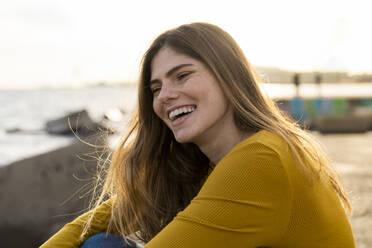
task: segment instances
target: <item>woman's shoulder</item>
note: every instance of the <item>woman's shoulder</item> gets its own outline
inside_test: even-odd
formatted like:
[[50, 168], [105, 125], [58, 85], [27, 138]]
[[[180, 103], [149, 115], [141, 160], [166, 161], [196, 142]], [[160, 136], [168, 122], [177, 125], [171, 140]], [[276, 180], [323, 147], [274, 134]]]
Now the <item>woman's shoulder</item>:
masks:
[[287, 166], [283, 164], [289, 156], [291, 154], [286, 142], [278, 135], [268, 131], [262, 130], [255, 133], [235, 146], [225, 157], [223, 157], [216, 167], [232, 171], [234, 169], [237, 171], [248, 169], [252, 171], [255, 167], [258, 170], [262, 170], [263, 168], [283, 170], [287, 170]]
[[239, 153], [250, 154], [260, 152], [264, 153], [265, 152], [275, 152], [280, 156], [289, 152], [289, 147], [286, 141], [279, 135], [275, 133], [265, 130], [260, 130], [238, 144], [231, 150], [229, 154], [234, 154]]

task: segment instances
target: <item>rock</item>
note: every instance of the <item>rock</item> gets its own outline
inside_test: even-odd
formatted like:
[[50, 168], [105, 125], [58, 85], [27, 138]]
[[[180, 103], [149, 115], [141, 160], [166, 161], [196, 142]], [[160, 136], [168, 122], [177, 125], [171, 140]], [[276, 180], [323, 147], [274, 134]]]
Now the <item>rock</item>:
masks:
[[[86, 210], [90, 199], [86, 197], [82, 200], [81, 198], [92, 188], [97, 166], [97, 160], [92, 158], [92, 156], [98, 157], [97, 149], [98, 145], [102, 145], [104, 141], [98, 136], [92, 136], [83, 140], [91, 144], [97, 144], [97, 147], [91, 147], [79, 141], [67, 146], [53, 151], [16, 162], [4, 167], [0, 167], [0, 238], [4, 247], [38, 247], [55, 232], [56, 227], [60, 227], [67, 223]], [[8, 246], [3, 244], [11, 244]]]
[[16, 127], [12, 128], [6, 129], [6, 133], [12, 134], [13, 133], [18, 133], [22, 131], [20, 128]]
[[45, 130], [50, 134], [58, 134], [63, 135], [76, 133], [78, 135], [86, 136], [92, 134], [102, 131], [107, 129], [107, 128], [98, 123], [94, 122], [91, 118], [86, 110], [82, 110], [80, 111], [74, 112], [55, 120], [47, 121]]

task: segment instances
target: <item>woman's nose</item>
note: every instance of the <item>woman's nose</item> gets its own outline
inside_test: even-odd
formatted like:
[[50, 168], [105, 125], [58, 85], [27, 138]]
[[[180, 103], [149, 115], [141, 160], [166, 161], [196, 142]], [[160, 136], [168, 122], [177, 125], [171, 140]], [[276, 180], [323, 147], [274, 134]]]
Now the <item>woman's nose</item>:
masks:
[[176, 89], [168, 85], [164, 84], [163, 85], [160, 90], [158, 97], [158, 101], [159, 100], [163, 102], [168, 102], [170, 100], [178, 98], [178, 93]]

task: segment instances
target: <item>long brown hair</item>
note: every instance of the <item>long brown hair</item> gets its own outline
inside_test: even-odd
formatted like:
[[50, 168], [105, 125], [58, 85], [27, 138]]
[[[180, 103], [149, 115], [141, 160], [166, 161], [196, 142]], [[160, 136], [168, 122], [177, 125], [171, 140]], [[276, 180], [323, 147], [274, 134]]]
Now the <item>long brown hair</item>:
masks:
[[[176, 141], [171, 131], [155, 114], [152, 107], [153, 97], [148, 83], [151, 77], [151, 62], [161, 48], [168, 47], [182, 54], [187, 55], [204, 63], [214, 74], [231, 104], [236, 125], [241, 131], [265, 130], [278, 134], [288, 143], [292, 152], [298, 163], [299, 168], [308, 179], [309, 184], [323, 172], [333, 186], [345, 208], [350, 209], [349, 201], [341, 183], [322, 147], [312, 137], [285, 114], [281, 112], [271, 99], [264, 96], [259, 87], [259, 79], [254, 69], [247, 60], [239, 46], [228, 33], [215, 25], [204, 23], [192, 23], [175, 28], [165, 32], [155, 39], [145, 54], [142, 61], [138, 91], [138, 108], [132, 119], [131, 126], [121, 144], [113, 154], [111, 163], [105, 179], [102, 191], [96, 203], [96, 207], [107, 197], [112, 198], [112, 208], [108, 231], [118, 231], [123, 237], [135, 233], [138, 238], [145, 242], [149, 241], [167, 224], [171, 221], [178, 212], [186, 207], [199, 190], [202, 183], [208, 174], [210, 164], [208, 159], [195, 144], [181, 144]], [[318, 162], [320, 170], [316, 170], [309, 165], [308, 160]], [[88, 220], [85, 231], [89, 226], [90, 220]]]

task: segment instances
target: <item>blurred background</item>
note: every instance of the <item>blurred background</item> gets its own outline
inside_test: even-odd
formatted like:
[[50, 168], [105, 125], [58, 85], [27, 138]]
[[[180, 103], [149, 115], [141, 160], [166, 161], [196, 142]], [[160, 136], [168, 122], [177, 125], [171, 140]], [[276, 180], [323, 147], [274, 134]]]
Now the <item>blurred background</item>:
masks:
[[[372, 34], [369, 30], [372, 22], [368, 1], [296, 0], [210, 1], [142, 1], [108, 0], [104, 1], [40, 0], [1, 0], [0, 6], [0, 238], [5, 241], [5, 247], [36, 247], [65, 224], [87, 208], [97, 162], [103, 144], [108, 143], [111, 148], [115, 147], [136, 104], [137, 80], [141, 58], [152, 40], [164, 30], [186, 23], [200, 21], [219, 25], [234, 37], [262, 78], [261, 87], [265, 94], [276, 101], [279, 107], [316, 136], [326, 147], [351, 196], [354, 210], [351, 220], [358, 247], [372, 247], [372, 238], [368, 231], [372, 228], [372, 70]], [[97, 146], [87, 146], [71, 133], [72, 128], [81, 139]], [[102, 131], [109, 137], [103, 138]]]

